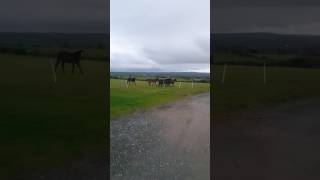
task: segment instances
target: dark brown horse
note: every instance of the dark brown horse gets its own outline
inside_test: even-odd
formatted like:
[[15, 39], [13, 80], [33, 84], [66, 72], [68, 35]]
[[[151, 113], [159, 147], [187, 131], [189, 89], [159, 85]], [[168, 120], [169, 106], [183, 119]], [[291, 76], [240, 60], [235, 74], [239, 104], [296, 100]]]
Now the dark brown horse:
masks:
[[161, 87], [165, 87], [174, 86], [174, 83], [178, 81], [176, 79], [166, 78], [165, 79], [161, 78], [162, 79], [158, 79], [158, 85], [156, 86]]
[[136, 85], [136, 81], [135, 83], [136, 79], [137, 78], [129, 77], [127, 80], [127, 84], [129, 85], [133, 84]]
[[163, 85], [167, 87], [172, 86], [174, 86], [174, 83], [178, 81], [175, 79], [167, 78], [163, 80]]
[[165, 79], [158, 79], [158, 84], [157, 85], [158, 87], [162, 87], [165, 86]]
[[158, 78], [156, 79], [147, 79], [148, 85], [151, 86], [155, 86], [157, 84]]
[[174, 86], [174, 83], [178, 81], [175, 79], [170, 79], [169, 84], [169, 85]]
[[55, 64], [55, 70], [56, 72], [58, 67], [61, 63], [62, 71], [65, 72], [64, 65], [66, 63], [71, 63], [72, 65], [72, 73], [74, 73], [75, 67], [76, 64], [78, 68], [83, 75], [83, 71], [80, 64], [80, 58], [83, 52], [85, 51], [81, 50], [78, 50], [80, 51], [73, 52], [69, 52], [63, 51], [59, 52], [57, 56], [57, 60]]

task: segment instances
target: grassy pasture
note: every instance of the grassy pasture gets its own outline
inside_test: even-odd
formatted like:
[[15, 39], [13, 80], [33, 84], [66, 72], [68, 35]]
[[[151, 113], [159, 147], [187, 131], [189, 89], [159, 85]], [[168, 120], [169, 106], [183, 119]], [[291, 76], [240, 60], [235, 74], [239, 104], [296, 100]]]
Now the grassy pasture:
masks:
[[106, 113], [107, 91], [107, 74], [108, 66], [106, 62], [94, 61], [82, 61], [82, 65], [85, 73], [83, 76], [78, 73], [71, 75], [71, 65], [66, 65], [67, 74], [58, 73], [57, 83], [53, 83], [52, 71], [49, 62], [50, 58], [40, 57], [9, 55], [0, 55], [0, 95], [1, 99], [0, 108], [0, 152], [1, 156], [0, 175], [0, 179], [8, 179], [14, 175], [30, 172], [35, 173], [56, 167], [62, 167], [70, 165], [70, 161], [78, 161], [85, 158], [101, 158], [105, 157], [106, 130], [106, 119], [108, 115]]
[[223, 69], [223, 66], [218, 65], [214, 65], [213, 72], [213, 87], [212, 92], [213, 100], [212, 104], [213, 108], [213, 116], [220, 119], [244, 110], [255, 110], [258, 108], [269, 107], [281, 103], [291, 102], [306, 99], [320, 97], [320, 85], [319, 81], [320, 75], [320, 69], [289, 68], [267, 67], [267, 83], [264, 85], [263, 76], [263, 67], [243, 66], [228, 66], [224, 83], [221, 82]]
[[179, 88], [179, 82], [175, 83], [175, 87], [165, 87], [161, 88], [148, 85], [146, 81], [137, 81], [137, 85], [132, 85], [126, 88], [125, 84], [125, 80], [110, 79], [110, 112], [111, 120], [122, 115], [127, 114], [134, 111], [156, 106], [176, 100], [182, 97], [199, 93], [210, 92], [209, 83], [194, 83], [194, 89], [190, 82], [184, 82], [181, 84], [181, 88]]

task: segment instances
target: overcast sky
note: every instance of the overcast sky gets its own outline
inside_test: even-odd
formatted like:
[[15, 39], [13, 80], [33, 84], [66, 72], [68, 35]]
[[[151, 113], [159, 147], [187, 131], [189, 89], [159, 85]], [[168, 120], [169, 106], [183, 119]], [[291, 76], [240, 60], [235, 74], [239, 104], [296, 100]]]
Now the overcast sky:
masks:
[[212, 6], [212, 20], [211, 26], [213, 32], [229, 33], [234, 32], [267, 32], [291, 34], [320, 34], [320, 0], [214, 0]]
[[210, 38], [210, 0], [163, 0], [159, 1], [151, 0], [111, 0], [110, 9], [110, 30], [111, 70], [114, 71], [202, 71], [209, 72]]
[[1, 0], [0, 5], [0, 32], [61, 32], [68, 33], [72, 32], [91, 33], [106, 33], [108, 24], [108, 10], [109, 4], [107, 0]]

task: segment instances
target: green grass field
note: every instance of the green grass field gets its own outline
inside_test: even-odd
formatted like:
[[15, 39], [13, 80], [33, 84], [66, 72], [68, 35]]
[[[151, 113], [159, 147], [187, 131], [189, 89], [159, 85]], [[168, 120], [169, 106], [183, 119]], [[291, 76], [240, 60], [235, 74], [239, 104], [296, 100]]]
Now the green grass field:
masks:
[[320, 98], [320, 85], [319, 81], [320, 73], [320, 69], [287, 68], [267, 67], [267, 82], [265, 85], [263, 79], [263, 67], [233, 66], [228, 66], [224, 83], [221, 82], [223, 69], [223, 66], [215, 65], [213, 73], [213, 90], [212, 88], [213, 101], [211, 105], [213, 106], [213, 117], [220, 119], [237, 113], [245, 110], [248, 111], [252, 111], [266, 107], [271, 107], [278, 104], [313, 98]]
[[136, 86], [132, 85], [127, 88], [126, 89], [125, 80], [120, 80], [110, 79], [110, 106], [111, 120], [118, 117], [135, 111], [157, 106], [166, 103], [174, 101], [182, 97], [199, 93], [209, 92], [210, 90], [209, 83], [194, 83], [194, 87], [193, 89], [191, 83], [185, 82], [181, 83], [181, 88], [179, 88], [179, 82], [176, 83], [175, 87], [171, 87], [161, 88], [148, 85], [146, 81], [138, 81]]
[[106, 110], [107, 96], [107, 78], [108, 65], [106, 62], [92, 61], [82, 61], [82, 65], [85, 72], [84, 75], [77, 74], [71, 75], [71, 65], [66, 66], [67, 71], [66, 74], [58, 73], [58, 78], [57, 83], [54, 83], [49, 58], [40, 57], [9, 55], [0, 55], [0, 96], [1, 101], [0, 106], [1, 122], [0, 129], [1, 152], [0, 179], [9, 179], [12, 175], [21, 174], [28, 172], [36, 173], [39, 171], [45, 171], [53, 167], [62, 167], [70, 165], [70, 161], [76, 161], [86, 158], [101, 158], [105, 157], [106, 149], [106, 120], [108, 115]]

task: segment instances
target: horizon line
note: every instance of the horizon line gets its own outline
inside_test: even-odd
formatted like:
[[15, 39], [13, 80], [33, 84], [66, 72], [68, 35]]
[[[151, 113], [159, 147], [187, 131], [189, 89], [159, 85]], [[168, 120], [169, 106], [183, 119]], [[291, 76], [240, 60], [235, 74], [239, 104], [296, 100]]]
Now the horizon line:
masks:
[[109, 34], [109, 32], [45, 32], [29, 31], [24, 32], [10, 31], [0, 31], [0, 34], [3, 33], [21, 34]]
[[265, 32], [261, 31], [253, 32], [248, 31], [250, 32], [210, 32], [210, 34], [266, 34], [281, 35], [298, 35], [313, 36], [320, 36], [320, 32], [319, 34], [310, 34], [294, 33], [282, 33], [278, 32], [280, 33], [274, 32]]
[[110, 73], [208, 73], [208, 74], [211, 72], [204, 72], [188, 71], [110, 71]]

